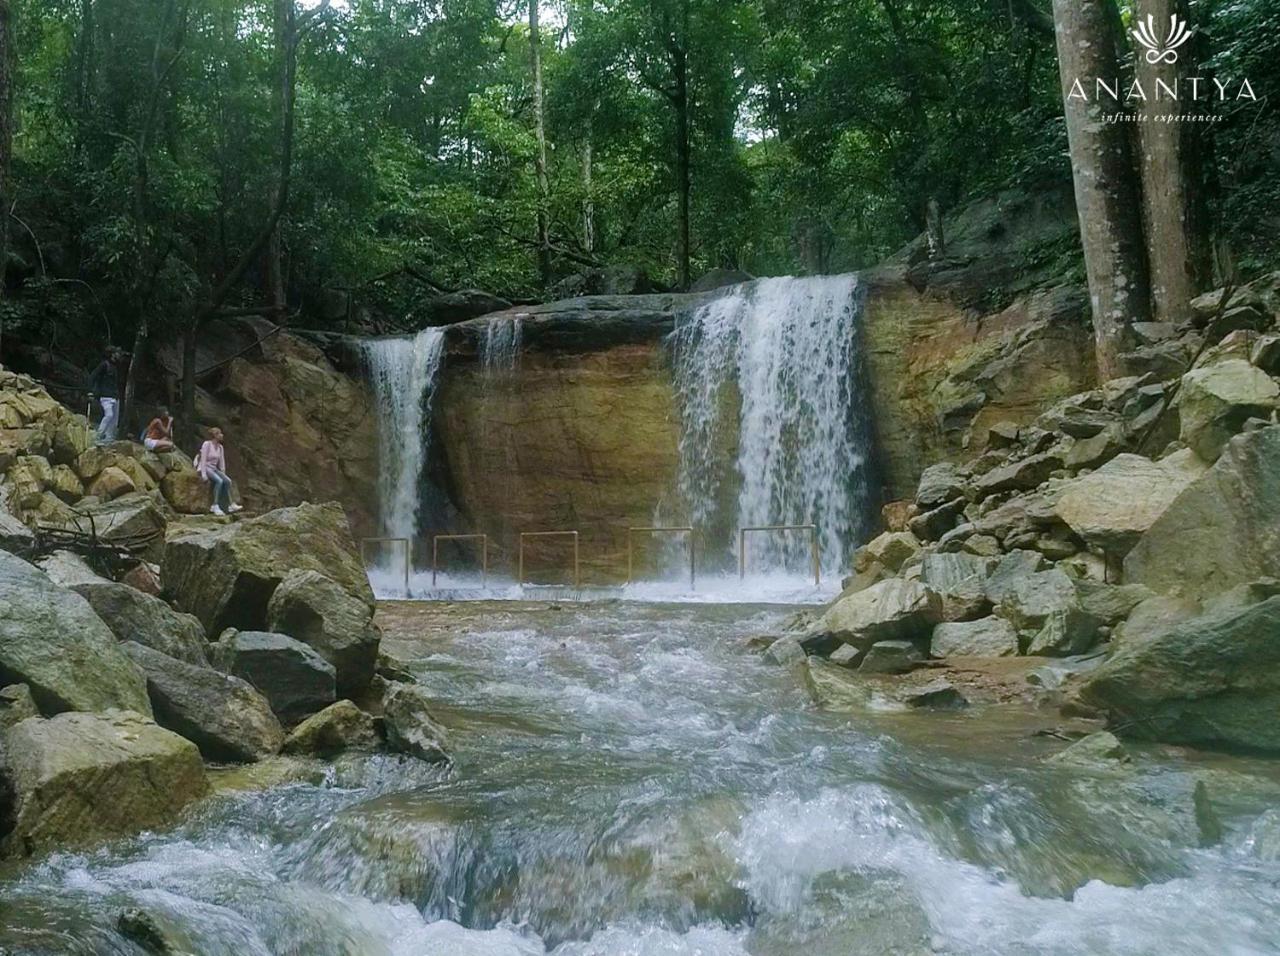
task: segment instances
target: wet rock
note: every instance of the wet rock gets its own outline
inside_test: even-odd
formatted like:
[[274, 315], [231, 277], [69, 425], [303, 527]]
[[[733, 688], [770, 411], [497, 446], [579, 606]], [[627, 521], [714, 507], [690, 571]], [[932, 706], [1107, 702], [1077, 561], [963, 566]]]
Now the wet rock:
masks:
[[709, 270], [691, 284], [688, 291], [692, 293], [708, 292], [717, 289], [750, 281], [755, 277], [741, 269], [729, 268], [714, 268]]
[[920, 510], [928, 511], [965, 494], [966, 483], [954, 464], [945, 461], [928, 467], [922, 473], [917, 489], [915, 501]]
[[1280, 425], [1232, 438], [1213, 467], [1185, 489], [1159, 517], [1125, 559], [1125, 580], [1149, 586], [1152, 590], [1199, 600], [1262, 577], [1280, 577], [1280, 500]]
[[1019, 647], [1018, 634], [1013, 626], [1001, 618], [989, 616], [978, 620], [963, 622], [950, 622], [937, 625], [933, 631], [930, 648], [933, 655], [939, 657], [966, 656], [989, 657], [1017, 656]]
[[1105, 661], [1102, 651], [1097, 651], [1091, 654], [1052, 660], [1038, 666], [1027, 672], [1026, 679], [1028, 684], [1047, 690], [1058, 689], [1078, 675], [1088, 673], [1098, 668]]
[[278, 752], [283, 742], [284, 734], [266, 699], [244, 680], [210, 668], [185, 663], [133, 642], [124, 645], [125, 650], [146, 675], [147, 687], [158, 723], [195, 743], [206, 758], [215, 761], [250, 762]]
[[855, 667], [862, 657], [864, 652], [855, 646], [847, 644], [841, 644], [827, 658], [831, 663], [850, 668]]
[[428, 762], [445, 762], [449, 760], [447, 735], [443, 727], [437, 723], [430, 711], [431, 701], [424, 690], [414, 685], [394, 683], [389, 688], [383, 700], [383, 713], [385, 720], [387, 744], [391, 750], [407, 754]]
[[1206, 466], [1190, 451], [1183, 451], [1157, 462], [1136, 455], [1122, 454], [1090, 474], [1073, 480], [1058, 498], [1055, 513], [1090, 546], [1119, 557], [1129, 551], [1182, 491], [1206, 470]]
[[894, 578], [876, 584], [865, 590], [838, 599], [814, 626], [812, 634], [832, 637], [839, 641], [865, 648], [878, 641], [923, 638], [940, 619], [941, 607], [938, 596], [921, 583]]
[[1079, 695], [1084, 702], [1106, 710], [1122, 735], [1204, 746], [1280, 752], [1280, 722], [1274, 720], [1280, 706], [1280, 600], [1280, 595], [1243, 608], [1227, 607], [1181, 623], [1146, 640], [1123, 643], [1114, 655], [1085, 680]]
[[1211, 462], [1216, 460], [1226, 442], [1241, 429], [1242, 422], [1251, 417], [1268, 417], [1280, 398], [1280, 387], [1265, 372], [1240, 359], [1233, 359], [1194, 370], [1183, 376], [1177, 402], [1181, 424], [1180, 439], [1203, 459]]
[[74, 844], [88, 843], [169, 823], [186, 805], [203, 796], [208, 788], [203, 765], [196, 747], [137, 713], [111, 710], [99, 714], [67, 713], [48, 719], [27, 719], [3, 732], [4, 770], [15, 798], [13, 828], [1, 846], [8, 856], [26, 856]]
[[159, 598], [146, 594], [126, 584], [98, 579], [73, 585], [71, 589], [85, 598], [120, 642], [133, 641], [185, 662], [200, 665], [208, 664], [203, 628], [194, 616], [175, 611]]
[[117, 644], [111, 632], [82, 596], [55, 586], [43, 572], [14, 555], [0, 551], [0, 683], [26, 683], [42, 712], [52, 714], [67, 710], [97, 711], [115, 708], [151, 715], [143, 676]]
[[284, 635], [269, 632], [231, 631], [224, 634], [212, 649], [213, 663], [218, 669], [247, 681], [264, 696], [275, 714], [284, 724], [293, 724], [335, 702], [335, 669], [309, 646]]
[[968, 701], [958, 689], [944, 678], [937, 678], [922, 685], [913, 687], [904, 687], [898, 697], [905, 706], [912, 709], [945, 710], [958, 709], [968, 707]]
[[881, 641], [873, 644], [867, 649], [858, 668], [859, 671], [868, 673], [901, 674], [912, 670], [923, 660], [923, 656], [915, 644], [909, 641]]
[[1099, 621], [1076, 606], [1055, 610], [1048, 615], [1038, 630], [1030, 639], [1026, 651], [1029, 656], [1066, 656], [1082, 654], [1094, 646], [1100, 636]]
[[12, 684], [0, 688], [0, 732], [30, 717], [39, 717], [39, 712], [29, 688], [26, 684]]
[[121, 912], [116, 922], [116, 927], [120, 934], [139, 947], [150, 956], [181, 956], [189, 951], [189, 941], [183, 939], [155, 915], [139, 908], [132, 907]]
[[1047, 758], [1046, 763], [1083, 769], [1112, 771], [1131, 763], [1131, 759], [1119, 739], [1109, 732], [1101, 731], [1082, 738], [1061, 751]]
[[287, 572], [271, 597], [266, 616], [268, 627], [273, 631], [289, 635], [314, 649], [335, 668], [338, 696], [356, 696], [367, 687], [375, 669], [381, 636], [373, 620], [373, 604], [352, 593], [326, 575], [313, 570], [295, 570]]
[[917, 709], [952, 709], [968, 705], [965, 697], [946, 679], [919, 679], [916, 674], [886, 677], [854, 671], [812, 656], [807, 662], [805, 673], [807, 687], [813, 699], [822, 709], [837, 712], [901, 712]]
[[791, 635], [786, 635], [772, 642], [766, 650], [764, 655], [766, 659], [776, 664], [784, 666], [803, 661], [807, 655], [799, 639]]
[[418, 307], [424, 319], [423, 324], [427, 326], [438, 326], [447, 325], [510, 308], [512, 302], [478, 289], [465, 289], [436, 296], [420, 303]]
[[340, 700], [307, 718], [290, 733], [283, 744], [283, 753], [287, 754], [316, 756], [328, 758], [347, 751], [372, 751], [380, 748], [382, 741], [376, 729], [373, 717], [361, 710], [349, 700]]
[[162, 568], [163, 583], [179, 608], [197, 616], [211, 635], [228, 628], [260, 629], [267, 625], [267, 605], [275, 589], [290, 571], [315, 571], [328, 578], [350, 597], [372, 608], [374, 598], [345, 515], [338, 504], [303, 504], [296, 507], [279, 509], [256, 518], [220, 526], [217, 530], [180, 533], [166, 543]]

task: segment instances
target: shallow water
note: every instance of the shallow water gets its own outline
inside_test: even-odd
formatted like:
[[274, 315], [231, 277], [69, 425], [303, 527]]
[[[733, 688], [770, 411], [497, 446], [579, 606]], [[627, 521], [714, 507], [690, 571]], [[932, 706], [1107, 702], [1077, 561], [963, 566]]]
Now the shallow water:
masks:
[[[1133, 770], [1105, 777], [1041, 764], [1062, 742], [1027, 734], [1055, 717], [986, 712], [866, 719], [815, 711], [795, 673], [768, 665], [745, 649], [745, 637], [776, 626], [792, 609], [749, 605], [596, 603], [570, 606], [466, 602], [386, 608], [387, 649], [411, 664], [439, 701], [439, 717], [451, 729], [456, 761], [448, 772], [389, 756], [302, 766], [296, 781], [258, 791], [222, 792], [167, 833], [147, 835], [87, 854], [62, 854], [0, 877], [0, 946], [12, 953], [144, 953], [114, 930], [121, 911], [147, 909], [194, 953], [377, 956], [540, 954], [753, 954], [1244, 954], [1280, 952], [1280, 818], [1275, 764], [1156, 750], [1138, 753]], [[1202, 780], [1226, 835], [1210, 847], [1191, 794]]]

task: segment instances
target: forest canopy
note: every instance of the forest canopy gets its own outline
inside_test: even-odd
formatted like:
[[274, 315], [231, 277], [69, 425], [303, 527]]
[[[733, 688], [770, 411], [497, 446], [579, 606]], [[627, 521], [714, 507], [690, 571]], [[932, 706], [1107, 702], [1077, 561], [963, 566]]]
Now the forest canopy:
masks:
[[[1071, 179], [1052, 15], [1047, 0], [569, 0], [537, 6], [496, 0], [9, 0], [14, 86], [12, 164], [5, 191], [12, 214], [8, 284], [44, 294], [47, 314], [100, 313], [116, 323], [112, 337], [127, 349], [140, 322], [169, 331], [208, 306], [324, 311], [325, 296], [355, 290], [387, 314], [411, 322], [412, 301], [425, 290], [484, 289], [512, 300], [544, 297], [563, 276], [592, 265], [635, 264], [662, 287], [679, 287], [709, 268], [726, 267], [761, 275], [847, 271], [875, 263], [925, 228], [931, 204], [945, 213], [971, 198], [1014, 185], [1029, 190]], [[1280, 8], [1264, 0], [1205, 0], [1189, 5], [1205, 71], [1250, 79], [1259, 103], [1217, 102], [1200, 184], [1214, 217], [1213, 228], [1246, 272], [1274, 266], [1280, 246], [1280, 137], [1271, 103], [1280, 65]]]

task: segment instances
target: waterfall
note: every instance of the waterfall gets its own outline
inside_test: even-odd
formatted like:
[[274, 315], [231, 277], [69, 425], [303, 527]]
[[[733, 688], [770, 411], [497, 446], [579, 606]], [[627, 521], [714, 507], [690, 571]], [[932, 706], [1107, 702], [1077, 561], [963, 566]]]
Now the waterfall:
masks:
[[382, 533], [389, 537], [417, 539], [421, 495], [420, 482], [429, 447], [430, 411], [443, 351], [444, 331], [438, 328], [427, 328], [413, 337], [370, 339], [362, 344], [373, 387], [380, 430], [380, 446], [378, 488]]
[[[736, 549], [733, 530], [740, 527], [816, 523], [823, 566], [838, 571], [845, 569], [850, 549], [862, 538], [875, 491], [870, 471], [871, 428], [863, 402], [862, 361], [856, 332], [863, 299], [855, 275], [804, 278], [773, 278], [735, 286], [680, 320], [672, 336], [677, 399], [681, 412], [679, 492], [694, 525], [709, 530], [715, 544]], [[749, 562], [756, 568], [804, 567], [810, 543], [803, 534], [763, 534], [749, 538]]]
[[515, 369], [521, 345], [522, 325], [520, 316], [508, 317], [504, 316], [490, 319], [485, 326], [485, 333], [481, 351], [481, 366], [487, 374]]

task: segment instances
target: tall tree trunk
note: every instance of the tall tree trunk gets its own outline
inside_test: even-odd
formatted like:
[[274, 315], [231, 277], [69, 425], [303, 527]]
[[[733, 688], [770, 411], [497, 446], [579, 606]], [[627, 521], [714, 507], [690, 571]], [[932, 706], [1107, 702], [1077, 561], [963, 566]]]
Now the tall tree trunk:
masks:
[[678, 287], [685, 290], [691, 285], [690, 212], [691, 180], [690, 161], [690, 114], [687, 52], [681, 44], [673, 52], [673, 70], [675, 82], [674, 106], [676, 113], [676, 172], [678, 197], [677, 250]]
[[1095, 80], [1100, 77], [1113, 84], [1119, 76], [1116, 48], [1119, 21], [1112, 0], [1053, 0], [1057, 45], [1077, 209], [1089, 285], [1099, 378], [1105, 380], [1123, 373], [1119, 357], [1130, 345], [1132, 323], [1149, 319], [1150, 311], [1148, 274], [1142, 230], [1140, 194], [1126, 122], [1107, 122], [1105, 116], [1123, 111], [1122, 105], [1096, 93]]
[[[13, 15], [10, 0], [0, 0], [0, 303], [7, 297], [5, 286], [8, 256], [10, 211], [13, 203], [11, 178], [10, 174], [13, 134], [13, 85], [15, 70], [15, 51]], [[3, 318], [0, 314], [0, 347], [3, 343]]]
[[[290, 84], [288, 57], [283, 54], [292, 29], [293, 9], [293, 0], [275, 0], [273, 23], [274, 40], [278, 53], [276, 67], [276, 80], [273, 95], [274, 114], [279, 128], [283, 128], [284, 116], [284, 103]], [[268, 302], [276, 310], [277, 322], [286, 314], [286, 294], [283, 261], [282, 226], [278, 222], [268, 242], [265, 258], [265, 280]], [[273, 205], [276, 198], [273, 191]]]
[[[1203, 190], [1198, 186], [1203, 142], [1200, 124], [1175, 121], [1182, 111], [1181, 104], [1170, 95], [1195, 74], [1194, 42], [1177, 49], [1177, 59], [1170, 63], [1167, 57], [1137, 57], [1137, 76], [1148, 98], [1142, 102], [1139, 128], [1142, 186], [1153, 307], [1158, 320], [1179, 323], [1191, 318], [1190, 301], [1211, 282], [1211, 257]], [[1135, 23], [1152, 18], [1157, 39], [1168, 36], [1173, 16], [1188, 23], [1187, 0], [1138, 0], [1135, 9]]]
[[538, 194], [537, 199], [537, 258], [539, 273], [544, 287], [549, 286], [552, 281], [549, 230], [549, 187], [547, 169], [547, 158], [544, 93], [539, 18], [539, 0], [528, 0], [529, 37], [533, 85], [536, 141], [535, 168]]
[[596, 247], [595, 208], [593, 192], [593, 148], [592, 123], [588, 121], [582, 160], [582, 185], [583, 189], [582, 218], [583, 246], [588, 256], [594, 255]]

